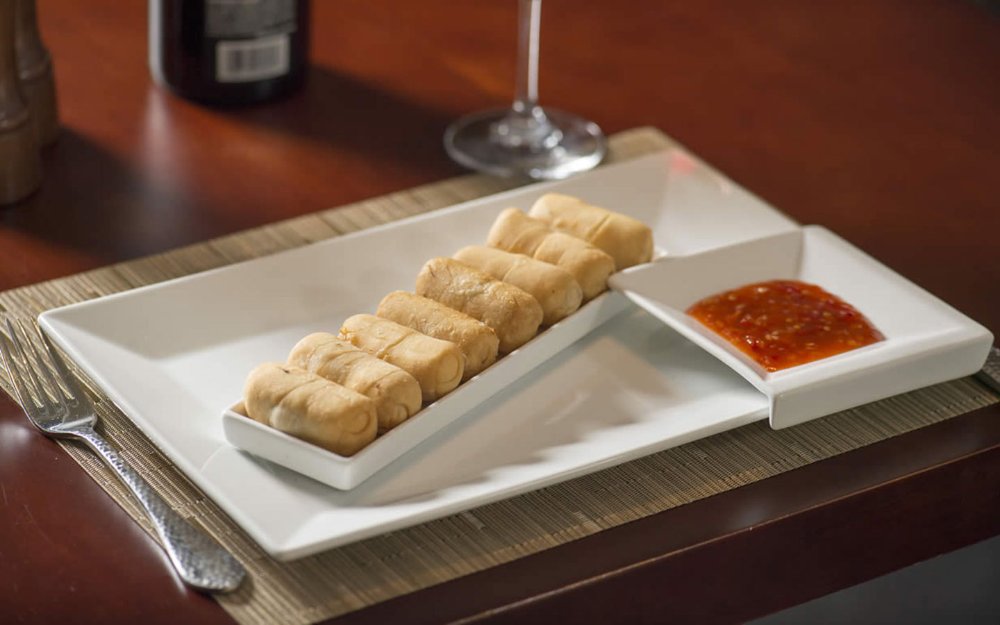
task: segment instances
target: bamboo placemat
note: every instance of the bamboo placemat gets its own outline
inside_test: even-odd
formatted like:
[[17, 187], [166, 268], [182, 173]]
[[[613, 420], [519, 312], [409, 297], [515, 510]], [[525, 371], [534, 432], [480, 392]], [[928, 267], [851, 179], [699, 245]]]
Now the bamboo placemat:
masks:
[[[550, 548], [630, 521], [750, 483], [995, 403], [999, 397], [972, 379], [963, 379], [905, 394], [785, 430], [773, 431], [764, 423], [756, 423], [530, 493], [288, 563], [274, 562], [165, 458], [145, 436], [90, 384], [107, 438], [179, 513], [205, 528], [238, 556], [248, 568], [250, 578], [237, 593], [216, 597], [220, 604], [239, 622], [247, 625], [315, 622]], [[0, 311], [29, 322], [44, 310], [246, 260], [505, 190], [516, 183], [470, 175], [246, 231], [211, 241], [69, 277], [0, 293]], [[153, 532], [135, 502], [94, 455], [71, 443], [62, 443], [67, 452], [148, 532]], [[640, 128], [612, 137], [609, 161], [621, 161], [674, 145], [658, 129]], [[0, 386], [11, 392], [5, 376], [0, 376]]]

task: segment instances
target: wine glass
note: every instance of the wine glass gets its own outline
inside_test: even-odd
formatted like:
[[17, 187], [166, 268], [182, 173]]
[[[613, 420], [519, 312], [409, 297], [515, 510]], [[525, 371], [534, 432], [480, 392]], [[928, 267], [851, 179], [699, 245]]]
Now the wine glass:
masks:
[[450, 157], [465, 167], [501, 176], [525, 175], [535, 179], [559, 179], [595, 167], [606, 154], [606, 139], [598, 125], [571, 113], [539, 106], [537, 102], [538, 58], [541, 0], [519, 0], [519, 40], [517, 77], [515, 98], [510, 109], [495, 109], [474, 113], [461, 118], [448, 127], [444, 136], [445, 147]]

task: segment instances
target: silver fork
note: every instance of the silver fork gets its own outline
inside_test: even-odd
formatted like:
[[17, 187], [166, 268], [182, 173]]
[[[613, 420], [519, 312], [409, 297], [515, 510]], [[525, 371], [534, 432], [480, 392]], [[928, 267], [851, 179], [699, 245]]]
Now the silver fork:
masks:
[[21, 405], [32, 424], [49, 436], [81, 440], [101, 457], [131, 491], [141, 505], [152, 522], [169, 558], [183, 581], [195, 588], [210, 591], [231, 591], [236, 589], [245, 575], [243, 567], [232, 555], [206, 534], [188, 523], [171, 508], [95, 429], [98, 418], [89, 399], [45, 336], [38, 332], [42, 349], [37, 349], [19, 321], [20, 334], [7, 317], [6, 324], [10, 339], [0, 334], [0, 352]]

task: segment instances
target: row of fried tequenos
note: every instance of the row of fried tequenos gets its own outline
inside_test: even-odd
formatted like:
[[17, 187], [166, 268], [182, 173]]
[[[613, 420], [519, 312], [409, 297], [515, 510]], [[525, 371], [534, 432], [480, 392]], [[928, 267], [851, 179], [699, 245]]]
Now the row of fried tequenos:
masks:
[[398, 290], [384, 297], [374, 315], [361, 313], [345, 320], [338, 334], [312, 333], [294, 346], [285, 364], [265, 363], [252, 370], [244, 387], [244, 406], [248, 417], [347, 457], [353, 455], [377, 437], [416, 414], [424, 404], [435, 401], [490, 366], [500, 354], [512, 352], [535, 336], [541, 326], [551, 325], [576, 311], [582, 303], [605, 291], [610, 273], [651, 259], [653, 251], [652, 231], [642, 222], [565, 195], [544, 194], [527, 214], [513, 207], [502, 211], [490, 230], [486, 246], [467, 246], [450, 258], [431, 258], [419, 272], [413, 293]]

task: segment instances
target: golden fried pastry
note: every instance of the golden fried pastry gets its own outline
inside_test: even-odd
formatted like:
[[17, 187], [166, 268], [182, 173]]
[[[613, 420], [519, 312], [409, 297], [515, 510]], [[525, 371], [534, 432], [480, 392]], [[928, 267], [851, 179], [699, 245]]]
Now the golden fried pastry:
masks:
[[419, 384], [413, 376], [398, 367], [376, 357], [329, 333], [319, 332], [304, 337], [293, 347], [287, 361], [289, 365], [300, 368], [342, 385], [370, 398], [375, 403], [379, 432], [384, 433], [409, 418], [421, 408], [422, 394]]
[[460, 348], [465, 357], [465, 367], [463, 381], [474, 376], [492, 364], [497, 358], [499, 342], [496, 332], [486, 324], [436, 301], [406, 291], [396, 291], [384, 296], [375, 314], [379, 317], [391, 320], [427, 335], [454, 343]]
[[502, 211], [494, 223], [489, 233], [487, 242], [489, 246], [530, 256], [537, 260], [557, 265], [569, 272], [580, 285], [585, 301], [606, 290], [608, 276], [615, 271], [615, 263], [611, 256], [587, 242], [572, 235], [556, 231], [543, 222], [530, 217], [517, 208], [509, 208]]
[[544, 312], [543, 325], [554, 324], [577, 310], [582, 303], [582, 289], [570, 273], [555, 265], [537, 260], [522, 254], [517, 254], [486, 246], [473, 245], [462, 248], [454, 254], [454, 258], [497, 279], [522, 289], [534, 297], [540, 304]]
[[451, 258], [439, 257], [427, 262], [418, 275], [416, 285], [416, 294], [432, 299], [481, 321], [494, 330], [499, 340], [499, 352], [509, 353], [535, 336], [543, 318], [543, 311], [535, 298], [521, 289], [493, 278], [487, 274]]
[[244, 402], [247, 415], [255, 420], [344, 456], [352, 456], [375, 439], [378, 423], [374, 402], [364, 395], [301, 369], [277, 363], [264, 363], [255, 368], [249, 375], [244, 388]]
[[410, 373], [419, 382], [424, 402], [433, 401], [453, 390], [462, 380], [465, 358], [460, 349], [454, 343], [431, 337], [390, 320], [367, 314], [358, 314], [346, 319], [340, 330], [340, 338], [349, 342], [355, 346]]
[[586, 203], [578, 198], [562, 194], [548, 193], [539, 198], [529, 211], [529, 215], [546, 223], [554, 229], [568, 233], [585, 240], [614, 257], [617, 271], [651, 260], [653, 252], [653, 237], [651, 229], [640, 221], [628, 216]]

